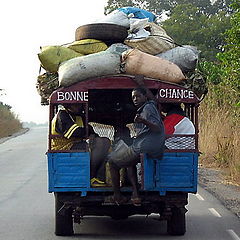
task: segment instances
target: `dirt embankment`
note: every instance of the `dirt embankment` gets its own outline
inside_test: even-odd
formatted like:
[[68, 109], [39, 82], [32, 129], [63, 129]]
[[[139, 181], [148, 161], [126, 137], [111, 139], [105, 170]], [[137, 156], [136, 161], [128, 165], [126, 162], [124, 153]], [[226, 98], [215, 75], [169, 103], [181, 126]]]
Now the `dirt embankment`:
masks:
[[22, 128], [21, 130], [15, 133], [14, 133], [11, 135], [7, 137], [0, 138], [0, 144], [12, 138], [16, 137], [25, 133], [30, 129], [28, 128]]

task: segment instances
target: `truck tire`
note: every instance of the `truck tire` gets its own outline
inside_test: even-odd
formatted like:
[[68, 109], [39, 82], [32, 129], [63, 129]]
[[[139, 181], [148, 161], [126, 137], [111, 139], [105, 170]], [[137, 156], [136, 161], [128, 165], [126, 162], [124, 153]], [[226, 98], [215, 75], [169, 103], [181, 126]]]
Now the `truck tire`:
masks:
[[62, 208], [63, 204], [64, 203], [60, 201], [58, 197], [58, 193], [55, 193], [55, 235], [60, 236], [70, 236], [74, 234], [73, 227], [73, 223], [72, 210], [71, 208], [69, 209], [64, 210], [64, 213], [60, 213], [57, 211]]
[[104, 42], [108, 45], [110, 45], [114, 43], [120, 43], [124, 41], [124, 40], [128, 35], [128, 33], [127, 28], [119, 25], [114, 24], [102, 23], [94, 23], [96, 24], [91, 24], [83, 25], [77, 28], [75, 32], [75, 40], [91, 39], [95, 39], [100, 40]]
[[167, 221], [167, 230], [168, 234], [172, 235], [176, 235], [181, 236], [179, 235], [184, 235], [186, 231], [186, 226], [185, 211], [180, 208], [175, 207], [175, 208], [172, 209], [172, 215], [170, 219], [170, 220]]

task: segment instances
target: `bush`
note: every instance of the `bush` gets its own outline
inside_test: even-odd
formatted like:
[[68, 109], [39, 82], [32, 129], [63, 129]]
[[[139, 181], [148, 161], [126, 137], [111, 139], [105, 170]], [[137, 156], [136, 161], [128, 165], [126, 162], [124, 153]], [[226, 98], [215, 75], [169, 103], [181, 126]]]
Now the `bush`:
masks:
[[0, 104], [0, 138], [9, 136], [18, 131], [22, 128], [22, 125], [17, 117], [11, 110], [11, 106], [4, 104], [1, 101]]
[[213, 166], [225, 169], [227, 174], [231, 177], [231, 180], [240, 180], [240, 164], [239, 160], [240, 152], [240, 141], [239, 137], [240, 131], [240, 107], [234, 104], [237, 100], [237, 95], [226, 86], [218, 86], [211, 84], [209, 86], [209, 93], [200, 107], [199, 115], [200, 125], [199, 127], [200, 131], [200, 151], [204, 153], [200, 157], [201, 162], [206, 166]]

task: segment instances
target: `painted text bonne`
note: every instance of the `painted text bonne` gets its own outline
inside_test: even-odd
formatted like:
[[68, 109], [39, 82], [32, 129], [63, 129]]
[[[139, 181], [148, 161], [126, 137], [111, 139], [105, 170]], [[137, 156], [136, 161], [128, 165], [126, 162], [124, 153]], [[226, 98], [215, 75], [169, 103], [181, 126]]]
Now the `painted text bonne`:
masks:
[[88, 100], [88, 94], [87, 90], [86, 92], [73, 91], [65, 92], [58, 91], [60, 92], [57, 92], [57, 101], [80, 101], [87, 102]]

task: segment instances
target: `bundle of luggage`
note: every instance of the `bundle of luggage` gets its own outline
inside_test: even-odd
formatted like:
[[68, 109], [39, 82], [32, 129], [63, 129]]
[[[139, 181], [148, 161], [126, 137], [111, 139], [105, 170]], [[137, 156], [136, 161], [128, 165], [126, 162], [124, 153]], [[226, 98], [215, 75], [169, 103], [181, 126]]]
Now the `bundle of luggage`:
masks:
[[109, 75], [123, 74], [140, 75], [169, 82], [180, 84], [192, 89], [201, 97], [206, 91], [205, 79], [199, 73], [195, 74], [195, 70], [199, 59], [199, 52], [196, 47], [187, 45], [180, 46], [176, 44], [172, 38], [168, 36], [165, 30], [155, 22], [156, 16], [152, 13], [142, 9], [131, 7], [124, 7], [114, 11], [104, 17], [89, 24], [78, 27], [75, 33], [75, 41], [69, 44], [58, 46], [50, 46], [42, 47], [38, 57], [42, 67], [46, 72], [38, 76], [37, 85], [37, 90], [41, 97], [41, 105], [48, 104], [48, 99], [51, 93], [57, 88], [69, 86], [80, 81], [86, 81], [91, 78]]

